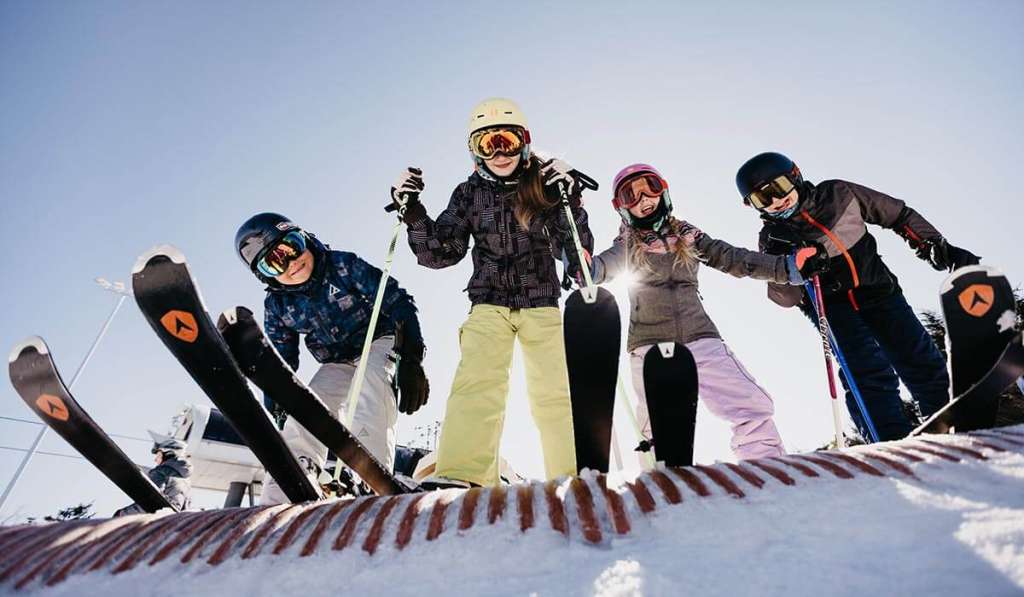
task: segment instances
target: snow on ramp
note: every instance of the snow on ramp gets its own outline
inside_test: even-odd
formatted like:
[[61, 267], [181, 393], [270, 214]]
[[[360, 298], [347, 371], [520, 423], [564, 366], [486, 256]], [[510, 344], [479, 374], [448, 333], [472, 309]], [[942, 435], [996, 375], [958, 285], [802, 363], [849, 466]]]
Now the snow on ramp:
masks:
[[457, 594], [624, 595], [857, 595], [872, 594], [1007, 595], [1024, 593], [1024, 426], [953, 436], [934, 436], [847, 449], [728, 464], [657, 470], [631, 477], [595, 475], [491, 489], [456, 490], [271, 507], [244, 508], [0, 528], [0, 594], [95, 595], [224, 595], [337, 594], [423, 595], [432, 591]]

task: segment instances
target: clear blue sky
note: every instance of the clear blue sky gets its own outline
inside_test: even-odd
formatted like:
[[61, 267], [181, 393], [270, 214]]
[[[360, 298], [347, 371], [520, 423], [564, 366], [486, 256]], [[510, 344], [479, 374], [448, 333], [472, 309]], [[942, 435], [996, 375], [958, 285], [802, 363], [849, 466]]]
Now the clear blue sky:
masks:
[[[618, 225], [606, 191], [617, 168], [638, 160], [658, 165], [671, 183], [677, 215], [734, 244], [754, 245], [759, 220], [741, 204], [733, 185], [734, 170], [750, 155], [773, 148], [795, 157], [808, 179], [847, 178], [907, 200], [949, 237], [1021, 282], [1019, 165], [1024, 162], [1024, 37], [1024, 5], [1016, 1], [840, 4], [731, 2], [721, 5], [682, 6], [678, 3], [459, 3], [370, 6], [353, 3], [285, 5], [243, 3], [6, 2], [0, 5], [0, 224], [6, 247], [0, 343], [8, 347], [31, 333], [45, 336], [69, 379], [116, 298], [92, 285], [94, 276], [126, 281], [135, 256], [155, 244], [171, 242], [187, 253], [213, 313], [238, 303], [260, 308], [263, 292], [231, 252], [236, 225], [256, 211], [282, 211], [327, 241], [380, 264], [392, 221], [381, 209], [395, 175], [409, 163], [424, 168], [427, 186], [423, 199], [432, 215], [444, 208], [452, 188], [471, 172], [465, 144], [465, 116], [476, 101], [495, 94], [516, 98], [528, 115], [536, 147], [561, 156], [605, 185], [586, 200], [600, 248], [608, 246]], [[775, 398], [779, 428], [790, 449], [809, 449], [827, 440], [831, 426], [816, 332], [796, 313], [779, 309], [765, 300], [763, 284], [706, 271], [700, 276], [706, 307], [740, 358]], [[81, 403], [111, 432], [141, 436], [146, 428], [163, 429], [181, 403], [206, 401], [129, 302], [75, 391]], [[403, 241], [393, 272], [421, 304], [433, 392], [429, 406], [399, 422], [400, 440], [410, 440], [412, 428], [440, 418], [458, 357], [457, 329], [470, 307], [463, 293], [470, 260], [443, 272], [420, 268]], [[93, 499], [104, 514], [125, 500], [84, 461], [39, 455], [0, 520], [51, 513], [61, 506]], [[943, 277], [919, 260], [890, 231], [876, 230], [881, 250], [917, 309], [937, 308], [936, 290]], [[504, 453], [524, 474], [541, 475], [540, 452], [523, 396], [522, 369], [514, 368]], [[731, 459], [725, 426], [702, 412], [696, 458]], [[35, 426], [0, 421], [0, 446], [28, 446]], [[10, 386], [0, 390], [0, 415], [33, 418]], [[6, 484], [21, 454], [0, 449], [0, 484]], [[123, 443], [138, 461], [148, 461], [145, 443]], [[307, 379], [316, 368], [307, 354], [299, 373]], [[43, 449], [68, 451], [54, 436]], [[624, 448], [633, 444], [631, 433], [621, 424]]]

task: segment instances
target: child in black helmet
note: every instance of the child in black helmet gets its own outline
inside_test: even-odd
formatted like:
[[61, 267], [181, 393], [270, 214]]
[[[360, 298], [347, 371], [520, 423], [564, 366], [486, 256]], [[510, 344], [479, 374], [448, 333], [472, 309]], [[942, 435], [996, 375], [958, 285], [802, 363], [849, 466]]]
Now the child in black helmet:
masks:
[[[764, 223], [759, 238], [761, 250], [771, 253], [788, 253], [795, 247], [814, 241], [824, 246], [830, 258], [828, 271], [820, 275], [826, 314], [837, 343], [844, 354], [851, 374], [860, 390], [881, 441], [905, 437], [915, 425], [904, 413], [899, 392], [899, 381], [905, 384], [925, 417], [933, 413], [949, 400], [949, 381], [944, 362], [938, 350], [905, 299], [897, 279], [882, 260], [866, 224], [876, 224], [892, 230], [904, 238], [920, 257], [940, 272], [979, 262], [979, 257], [948, 242], [927, 220], [900, 200], [855, 183], [832, 179], [815, 184], [805, 181], [794, 162], [779, 153], [762, 153], [748, 160], [737, 172], [736, 183], [744, 202], [758, 210]], [[803, 288], [768, 283], [768, 297], [783, 307], [799, 306], [809, 316], [813, 309]], [[847, 407], [864, 438], [869, 437], [866, 425], [844, 379], [847, 390]]]
[[[247, 267], [266, 285], [265, 332], [284, 361], [296, 371], [299, 364], [299, 337], [304, 334], [306, 347], [321, 366], [308, 385], [343, 422], [351, 387], [368, 329], [371, 311], [381, 278], [381, 271], [349, 252], [334, 251], [278, 213], [259, 213], [242, 224], [236, 236], [236, 250]], [[380, 313], [375, 330], [350, 430], [383, 465], [391, 470], [395, 456], [397, 413], [415, 413], [428, 399], [429, 386], [422, 365], [425, 349], [413, 298], [392, 279], [387, 280]], [[315, 480], [325, 463], [328, 449], [292, 418], [284, 423], [283, 434], [286, 442]], [[275, 482], [269, 482], [260, 498], [263, 505], [288, 501]], [[273, 396], [267, 396], [268, 408], [273, 409]], [[393, 352], [399, 356], [397, 373]]]

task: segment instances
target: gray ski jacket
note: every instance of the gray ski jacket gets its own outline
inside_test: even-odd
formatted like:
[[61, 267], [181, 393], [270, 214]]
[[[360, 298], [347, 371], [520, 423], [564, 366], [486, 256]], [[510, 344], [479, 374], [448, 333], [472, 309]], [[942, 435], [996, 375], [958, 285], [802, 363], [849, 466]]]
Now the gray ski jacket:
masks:
[[594, 283], [608, 282], [629, 269], [635, 278], [629, 288], [630, 314], [627, 350], [631, 351], [641, 346], [665, 342], [675, 342], [683, 344], [703, 338], [721, 338], [718, 330], [704, 310], [699, 292], [698, 271], [700, 262], [736, 277], [748, 277], [780, 284], [802, 284], [799, 273], [791, 274], [787, 256], [773, 256], [736, 247], [707, 235], [689, 223], [682, 221], [682, 238], [675, 242], [688, 242], [695, 250], [698, 260], [685, 265], [674, 266], [675, 254], [648, 252], [648, 266], [642, 268], [626, 259], [634, 247], [627, 247], [628, 231], [623, 229], [610, 248], [593, 258]]
[[150, 479], [162, 492], [170, 503], [180, 511], [188, 508], [190, 504], [191, 483], [190, 478], [194, 465], [188, 460], [174, 459], [168, 460], [149, 470], [147, 474]]

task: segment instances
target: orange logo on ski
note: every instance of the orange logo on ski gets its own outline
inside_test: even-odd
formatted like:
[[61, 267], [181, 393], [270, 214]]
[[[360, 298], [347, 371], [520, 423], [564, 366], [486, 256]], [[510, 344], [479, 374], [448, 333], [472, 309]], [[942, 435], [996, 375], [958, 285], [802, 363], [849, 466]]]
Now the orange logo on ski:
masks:
[[993, 304], [994, 296], [994, 291], [992, 286], [984, 284], [973, 284], [960, 293], [959, 298], [959, 302], [964, 311], [975, 317], [982, 317], [990, 310]]
[[159, 321], [167, 331], [176, 338], [185, 342], [192, 343], [198, 338], [198, 327], [194, 316], [190, 313], [178, 310], [170, 310]]
[[46, 394], [42, 394], [37, 399], [35, 403], [42, 413], [50, 417], [63, 422], [69, 420], [69, 411], [61, 399], [55, 396]]

